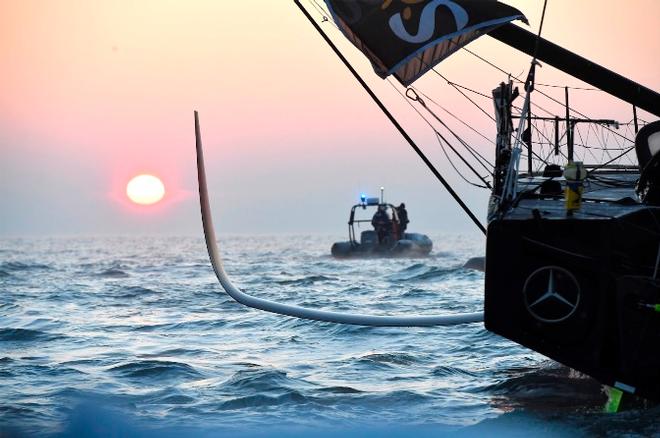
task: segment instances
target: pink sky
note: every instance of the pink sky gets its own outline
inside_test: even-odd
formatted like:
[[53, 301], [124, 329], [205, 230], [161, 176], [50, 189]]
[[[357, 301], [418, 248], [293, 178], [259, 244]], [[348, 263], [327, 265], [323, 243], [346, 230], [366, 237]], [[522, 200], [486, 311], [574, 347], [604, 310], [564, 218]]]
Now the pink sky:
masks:
[[[220, 232], [271, 232], [322, 231], [343, 234], [349, 208], [361, 191], [374, 192], [383, 184], [391, 201], [408, 203], [414, 232], [471, 231], [470, 224], [329, 49], [291, 1], [72, 1], [24, 1], [4, 4], [0, 18], [0, 192], [3, 202], [0, 235], [69, 234], [200, 233], [194, 164], [193, 109], [199, 109], [217, 225]], [[655, 90], [660, 90], [660, 4], [657, 0], [599, 1], [550, 0], [543, 36]], [[482, 216], [488, 194], [464, 186], [444, 162], [431, 135], [387, 84], [372, 73], [367, 62], [327, 24], [323, 26], [419, 141], [441, 169]], [[449, 78], [487, 93], [503, 79], [502, 75], [461, 52], [440, 66]], [[162, 177], [169, 191], [164, 203], [156, 208], [137, 208], [126, 203], [122, 192], [131, 176], [147, 171]], [[419, 82], [444, 104], [491, 136], [492, 124], [441, 81], [426, 78]], [[592, 116], [630, 120], [630, 106], [591, 92], [575, 93], [575, 105]], [[530, 59], [485, 36], [470, 47], [518, 75], [526, 72]], [[514, 0], [505, 2], [521, 9], [529, 18], [533, 32], [537, 30], [543, 1]], [[538, 74], [538, 82], [577, 85], [582, 84], [545, 65]], [[492, 155], [491, 147], [465, 134], [485, 154]]]

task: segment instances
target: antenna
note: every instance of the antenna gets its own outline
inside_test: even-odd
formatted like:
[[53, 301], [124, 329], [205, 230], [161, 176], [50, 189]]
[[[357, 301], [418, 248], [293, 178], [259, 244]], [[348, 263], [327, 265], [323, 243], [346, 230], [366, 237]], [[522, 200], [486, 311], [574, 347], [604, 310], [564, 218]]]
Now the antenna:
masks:
[[384, 203], [384, 187], [380, 187], [381, 197], [381, 201], [380, 199], [381, 204]]

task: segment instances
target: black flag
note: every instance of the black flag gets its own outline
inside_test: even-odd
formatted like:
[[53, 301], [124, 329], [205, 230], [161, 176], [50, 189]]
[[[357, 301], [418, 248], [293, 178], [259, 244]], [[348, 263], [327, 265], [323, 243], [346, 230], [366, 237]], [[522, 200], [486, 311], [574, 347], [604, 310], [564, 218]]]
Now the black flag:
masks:
[[519, 10], [494, 0], [325, 0], [335, 21], [347, 38], [368, 57], [378, 75], [384, 78], [392, 73], [406, 87], [439, 62], [473, 40], [494, 29], [513, 20], [519, 19], [526, 22], [526, 18]]

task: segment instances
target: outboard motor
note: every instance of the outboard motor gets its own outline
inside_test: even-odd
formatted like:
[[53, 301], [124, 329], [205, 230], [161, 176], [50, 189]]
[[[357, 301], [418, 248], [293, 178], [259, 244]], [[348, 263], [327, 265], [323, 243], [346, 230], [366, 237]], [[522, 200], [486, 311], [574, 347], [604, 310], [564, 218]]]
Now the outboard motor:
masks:
[[640, 172], [640, 178], [637, 187], [637, 193], [641, 201], [650, 205], [660, 205], [660, 121], [655, 121], [644, 126], [638, 133], [636, 137], [635, 146], [639, 164]]

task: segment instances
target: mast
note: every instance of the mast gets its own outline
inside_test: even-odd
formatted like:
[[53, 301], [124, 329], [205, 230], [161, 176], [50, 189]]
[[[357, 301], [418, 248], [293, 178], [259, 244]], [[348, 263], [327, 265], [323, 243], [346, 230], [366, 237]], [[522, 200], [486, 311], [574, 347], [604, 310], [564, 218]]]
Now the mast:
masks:
[[511, 138], [513, 131], [513, 125], [511, 111], [511, 106], [513, 101], [518, 95], [518, 90], [513, 88], [513, 84], [510, 80], [507, 84], [503, 82], [492, 92], [496, 118], [497, 128], [497, 136], [495, 158], [496, 159], [493, 180], [493, 194], [500, 196], [503, 190], [505, 178], [505, 172], [509, 162], [511, 154]]
[[488, 35], [516, 49], [533, 56], [538, 43], [536, 55], [539, 60], [633, 105], [660, 117], [660, 94], [557, 45], [522, 28], [509, 23], [491, 31]]

